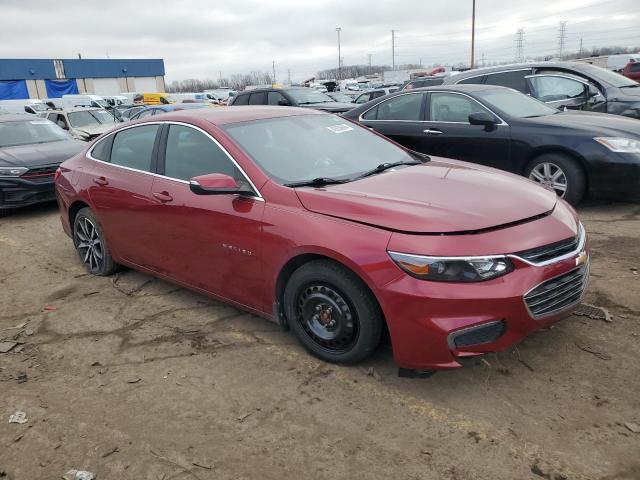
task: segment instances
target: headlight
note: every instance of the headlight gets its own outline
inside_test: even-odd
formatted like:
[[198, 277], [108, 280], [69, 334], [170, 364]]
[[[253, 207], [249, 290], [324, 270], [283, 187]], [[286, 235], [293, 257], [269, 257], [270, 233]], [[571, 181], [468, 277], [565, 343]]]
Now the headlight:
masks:
[[620, 137], [595, 137], [594, 140], [603, 145], [612, 151], [616, 152], [629, 153], [640, 153], [640, 141], [632, 139]]
[[28, 171], [28, 168], [22, 167], [0, 167], [0, 177], [17, 177], [23, 174]]
[[513, 270], [513, 265], [510, 260], [503, 256], [473, 257], [436, 257], [407, 254], [395, 252], [387, 252], [398, 266], [410, 275], [419, 279], [444, 282], [477, 282], [492, 279], [506, 274]]

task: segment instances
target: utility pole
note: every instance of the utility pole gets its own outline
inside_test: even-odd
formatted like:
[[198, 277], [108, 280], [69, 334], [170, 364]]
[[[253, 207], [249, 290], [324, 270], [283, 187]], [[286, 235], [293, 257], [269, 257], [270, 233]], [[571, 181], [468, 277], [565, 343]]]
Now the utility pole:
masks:
[[81, 53], [78, 53], [78, 59], [82, 59]]
[[523, 48], [524, 36], [524, 27], [522, 27], [517, 30], [516, 35], [516, 49], [515, 62], [523, 62], [524, 60]]
[[288, 85], [291, 85], [291, 72], [289, 68], [287, 71]]
[[272, 80], [273, 78], [272, 84], [275, 84], [276, 82], [275, 65], [275, 61], [272, 61], [272, 67], [273, 75]]
[[482, 64], [482, 67], [485, 67], [486, 65], [485, 57], [485, 53], [483, 51], [482, 56], [482, 61], [481, 59]]
[[337, 27], [336, 29], [338, 40], [338, 61], [337, 80], [341, 80], [341, 62], [342, 64], [341, 57], [341, 27]]
[[566, 27], [567, 21], [561, 21], [560, 24], [558, 39], [559, 41], [559, 59], [562, 60], [563, 55], [566, 43]]
[[474, 68], [475, 58], [474, 59], [475, 53], [475, 27], [476, 5], [476, 0], [472, 0], [472, 24], [471, 47], [471, 55], [470, 68], [472, 69]]
[[392, 70], [395, 70], [395, 30], [393, 30], [391, 31], [392, 37]]
[[367, 54], [368, 58], [368, 73], [371, 74], [372, 64], [372, 54]]

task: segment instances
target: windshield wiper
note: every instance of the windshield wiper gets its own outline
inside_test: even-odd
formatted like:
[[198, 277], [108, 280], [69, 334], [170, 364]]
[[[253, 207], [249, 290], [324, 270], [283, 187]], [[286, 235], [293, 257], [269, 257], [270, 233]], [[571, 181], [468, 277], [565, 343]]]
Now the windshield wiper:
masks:
[[640, 83], [635, 83], [637, 84], [633, 84], [625, 85], [619, 88], [636, 88], [640, 87]]
[[327, 177], [320, 177], [309, 180], [306, 180], [288, 183], [283, 185], [285, 186], [295, 188], [295, 187], [310, 186], [319, 187], [327, 185], [340, 184], [350, 181], [349, 179], [345, 180], [335, 179]]
[[406, 165], [418, 165], [424, 163], [424, 161], [418, 160], [416, 161], [402, 161], [390, 163], [384, 163], [380, 164], [376, 167], [358, 176], [354, 180], [362, 179], [382, 172], [397, 166]]

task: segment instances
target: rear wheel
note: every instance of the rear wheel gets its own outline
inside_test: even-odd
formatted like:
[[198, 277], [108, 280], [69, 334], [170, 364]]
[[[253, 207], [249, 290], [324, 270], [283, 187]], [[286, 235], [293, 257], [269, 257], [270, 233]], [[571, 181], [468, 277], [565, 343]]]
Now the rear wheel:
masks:
[[111, 256], [104, 234], [93, 212], [88, 208], [82, 208], [76, 215], [73, 226], [73, 241], [80, 258], [89, 272], [94, 275], [102, 276], [106, 276], [110, 275], [116, 271], [118, 267]]
[[553, 153], [541, 155], [533, 160], [529, 165], [526, 172], [526, 176], [545, 187], [554, 190], [558, 196], [564, 199], [572, 205], [576, 205], [581, 201], [584, 196], [586, 188], [586, 177], [584, 171], [576, 161], [569, 157], [561, 154]]
[[317, 260], [304, 265], [293, 273], [286, 286], [284, 296], [285, 311], [290, 327], [306, 349], [316, 356], [326, 361], [334, 363], [351, 364], [359, 362], [370, 356], [379, 344], [383, 322], [382, 314], [375, 299], [362, 281], [353, 273], [340, 265], [328, 260]]

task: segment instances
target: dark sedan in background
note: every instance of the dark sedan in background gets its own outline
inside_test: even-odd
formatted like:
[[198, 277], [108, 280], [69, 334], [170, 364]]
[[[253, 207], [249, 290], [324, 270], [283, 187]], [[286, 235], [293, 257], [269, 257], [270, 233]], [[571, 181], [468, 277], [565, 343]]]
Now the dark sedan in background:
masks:
[[640, 195], [640, 121], [619, 116], [581, 111], [561, 111], [512, 89], [501, 87], [477, 85], [442, 86], [395, 93], [367, 103], [342, 116], [357, 121], [405, 146], [418, 152], [467, 161], [494, 167], [523, 175], [552, 189], [570, 203], [576, 204], [585, 196], [625, 199], [638, 199]]
[[0, 216], [8, 213], [16, 208], [33, 204], [55, 200], [54, 189], [54, 174], [60, 163], [80, 152], [87, 144], [73, 139], [63, 130], [51, 121], [24, 114], [0, 114]]
[[640, 84], [615, 72], [589, 64], [574, 62], [540, 62], [534, 63], [519, 64], [470, 70], [449, 76], [444, 79], [444, 84], [482, 84], [509, 87], [532, 96], [553, 106], [593, 111], [640, 118]]
[[132, 121], [139, 119], [164, 113], [176, 111], [194, 109], [207, 108], [210, 106], [206, 103], [176, 103], [174, 104], [157, 105], [142, 108], [129, 116], [128, 120]]
[[269, 88], [250, 90], [242, 92], [235, 96], [230, 103], [231, 106], [252, 105], [291, 106], [316, 109], [333, 113], [342, 113], [353, 109], [355, 105], [352, 103], [346, 103], [338, 102], [326, 94], [314, 89], [305, 87], [292, 87], [288, 88]]

